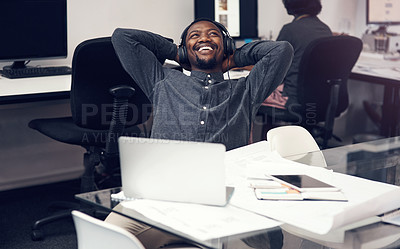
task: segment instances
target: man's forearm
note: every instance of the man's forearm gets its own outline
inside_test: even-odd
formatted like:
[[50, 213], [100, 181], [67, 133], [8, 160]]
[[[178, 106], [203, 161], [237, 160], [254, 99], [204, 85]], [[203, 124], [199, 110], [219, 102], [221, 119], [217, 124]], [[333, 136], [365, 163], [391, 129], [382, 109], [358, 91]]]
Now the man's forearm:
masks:
[[[142, 45], [152, 52], [157, 58], [161, 62], [167, 59], [175, 60], [177, 52], [177, 48], [173, 41], [162, 36], [148, 31], [133, 29], [124, 29], [118, 28], [113, 32], [112, 39], [114, 44], [122, 40], [128, 40], [132, 46]], [[120, 39], [122, 35], [126, 39]]]
[[234, 55], [234, 61], [237, 67], [243, 67], [251, 65], [254, 65], [264, 57], [267, 56], [280, 56], [276, 53], [275, 48], [279, 47], [281, 42], [269, 41], [257, 41], [253, 42], [243, 45], [241, 48], [237, 49]]

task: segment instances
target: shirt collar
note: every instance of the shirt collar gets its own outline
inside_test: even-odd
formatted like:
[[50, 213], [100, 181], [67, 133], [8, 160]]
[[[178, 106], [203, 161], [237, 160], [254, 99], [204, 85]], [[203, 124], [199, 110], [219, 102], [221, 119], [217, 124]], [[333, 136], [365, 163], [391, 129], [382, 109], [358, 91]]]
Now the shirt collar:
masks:
[[192, 76], [202, 81], [211, 80], [209, 79], [216, 81], [216, 82], [220, 82], [224, 80], [223, 74], [222, 72], [204, 73], [206, 72], [196, 71], [191, 71], [191, 76]]

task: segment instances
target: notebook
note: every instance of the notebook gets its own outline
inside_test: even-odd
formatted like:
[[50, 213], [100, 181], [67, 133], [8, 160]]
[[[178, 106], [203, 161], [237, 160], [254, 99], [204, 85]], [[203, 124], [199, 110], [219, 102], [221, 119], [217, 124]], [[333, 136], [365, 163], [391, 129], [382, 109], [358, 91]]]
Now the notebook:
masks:
[[126, 197], [131, 198], [139, 198], [204, 204], [220, 206], [226, 205], [228, 199], [225, 184], [225, 168], [224, 164], [225, 148], [223, 144], [167, 140], [131, 137], [121, 136], [118, 141], [120, 154], [122, 189]]

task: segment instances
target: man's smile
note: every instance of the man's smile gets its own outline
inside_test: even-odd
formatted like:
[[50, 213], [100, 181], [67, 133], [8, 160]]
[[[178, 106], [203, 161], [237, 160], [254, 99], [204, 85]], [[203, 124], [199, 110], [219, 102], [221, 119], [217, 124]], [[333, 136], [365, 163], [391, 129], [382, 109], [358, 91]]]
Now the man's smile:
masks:
[[198, 52], [203, 55], [204, 53], [204, 55], [212, 53], [215, 49], [215, 46], [210, 44], [201, 44], [196, 46], [195, 46], [194, 50]]
[[212, 50], [214, 49], [208, 46], [203, 46], [205, 47], [200, 47], [198, 51], [200, 52], [204, 50]]

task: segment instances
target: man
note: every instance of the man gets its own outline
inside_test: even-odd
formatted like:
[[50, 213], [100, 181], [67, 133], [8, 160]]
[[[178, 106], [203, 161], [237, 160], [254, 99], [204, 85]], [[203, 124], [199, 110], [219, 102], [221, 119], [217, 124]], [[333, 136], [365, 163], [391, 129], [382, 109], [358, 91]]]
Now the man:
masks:
[[[260, 41], [249, 43], [238, 49], [234, 49], [234, 44], [226, 30], [221, 24], [207, 19], [199, 19], [190, 24], [183, 33], [179, 48], [168, 40], [159, 35], [144, 31], [128, 29], [118, 29], [113, 32], [112, 41], [116, 52], [119, 57], [124, 68], [138, 84], [153, 104], [154, 112], [151, 138], [223, 143], [228, 150], [248, 144], [251, 124], [260, 105], [282, 80], [291, 62], [293, 51], [291, 45], [286, 42]], [[234, 67], [241, 67], [249, 65], [255, 65], [247, 78], [224, 80], [223, 73]], [[190, 77], [176, 70], [165, 68], [160, 62], [166, 59], [175, 60], [191, 72]]]
[[[154, 138], [223, 143], [228, 150], [246, 145], [249, 139], [251, 123], [255, 116], [257, 110], [263, 101], [277, 86], [282, 81], [291, 62], [294, 51], [288, 42], [257, 41], [243, 46], [236, 50], [234, 44], [227, 31], [221, 24], [207, 19], [198, 19], [193, 22], [183, 31], [179, 47], [159, 35], [145, 31], [128, 29], [116, 29], [111, 37], [116, 52], [124, 68], [148, 96], [154, 107], [151, 137]], [[134, 234], [144, 244], [145, 248], [158, 248], [166, 244], [183, 242], [182, 240], [153, 228], [115, 214], [110, 214], [105, 221], [121, 226]], [[224, 80], [223, 73], [234, 67], [241, 67], [248, 65], [254, 65], [253, 69], [247, 77], [236, 80]], [[192, 72], [190, 77], [177, 70], [166, 68], [160, 63], [167, 59], [173, 59]]]

